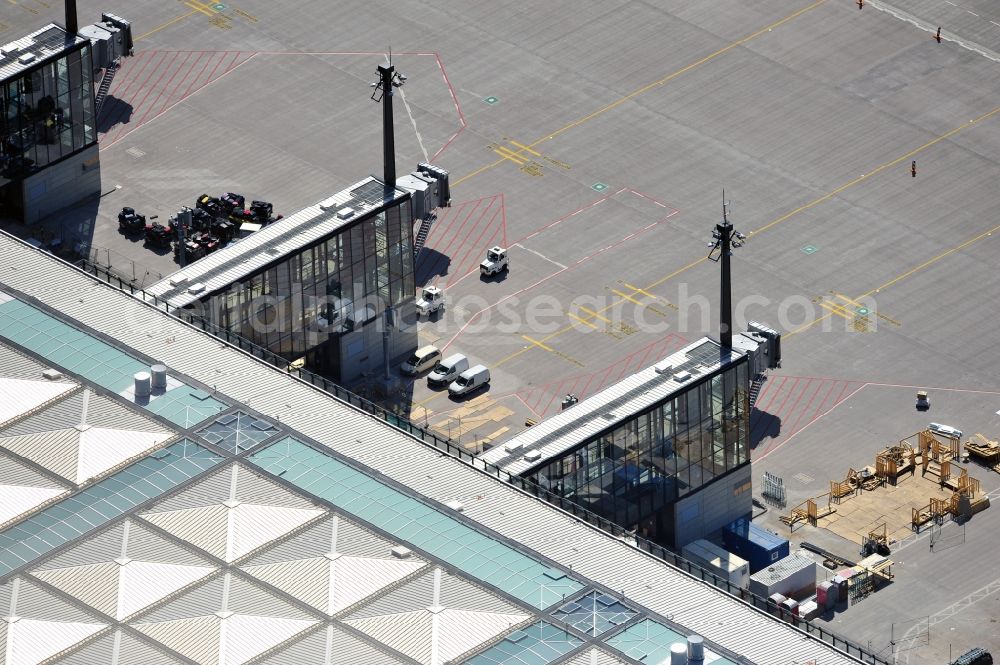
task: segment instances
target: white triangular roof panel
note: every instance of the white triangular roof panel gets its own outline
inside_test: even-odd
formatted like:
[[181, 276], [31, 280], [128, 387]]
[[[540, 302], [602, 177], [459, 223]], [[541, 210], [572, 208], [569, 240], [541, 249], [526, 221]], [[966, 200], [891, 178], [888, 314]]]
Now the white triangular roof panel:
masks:
[[220, 640], [219, 665], [241, 665], [256, 656], [275, 647], [318, 622], [314, 621], [275, 617], [244, 615], [233, 615], [223, 621], [224, 636]]
[[62, 382], [38, 381], [0, 377], [0, 425], [76, 388], [74, 384]]
[[195, 545], [220, 558], [224, 558], [226, 553], [229, 513], [230, 509], [220, 504], [164, 512], [145, 513], [141, 517], [179, 538]]
[[330, 580], [330, 605], [327, 609], [328, 613], [335, 614], [389, 585], [422, 568], [425, 564], [417, 559], [409, 561], [342, 556], [331, 562], [332, 574]]
[[446, 609], [439, 613], [438, 644], [439, 662], [448, 661], [499, 635], [510, 631], [516, 625], [529, 618], [528, 614], [505, 614]]
[[215, 569], [211, 567], [178, 565], [137, 561], [130, 561], [120, 568], [119, 595], [118, 607], [115, 615], [117, 619], [121, 620], [158, 601], [186, 586], [212, 573]]
[[76, 475], [80, 432], [73, 428], [36, 432], [0, 439], [0, 446], [36, 463], [50, 471], [68, 479], [75, 480]]
[[344, 621], [344, 623], [361, 631], [373, 638], [422, 663], [428, 664], [431, 660], [433, 615], [427, 609], [399, 614], [369, 617]]
[[81, 433], [79, 441], [79, 451], [77, 472], [75, 482], [80, 483], [145, 452], [171, 437], [169, 432], [147, 432], [98, 428], [90, 428]]
[[6, 522], [32, 509], [48, 500], [65, 492], [65, 489], [48, 487], [33, 487], [17, 485], [0, 485], [0, 523]]
[[222, 619], [214, 615], [209, 615], [161, 622], [132, 624], [135, 628], [144, 634], [192, 660], [202, 665], [216, 665], [219, 661], [219, 632]]
[[225, 558], [230, 562], [287, 533], [316, 517], [323, 515], [325, 511], [317, 509], [308, 509], [258, 505], [241, 503], [233, 509], [234, 517], [232, 525], [231, 546]]
[[7, 626], [6, 665], [35, 665], [70, 647], [104, 628], [106, 624], [76, 623], [68, 623], [27, 619], [23, 618]]
[[33, 571], [32, 575], [108, 615], [114, 616], [118, 602], [119, 564], [112, 562], [99, 563], [72, 567]]

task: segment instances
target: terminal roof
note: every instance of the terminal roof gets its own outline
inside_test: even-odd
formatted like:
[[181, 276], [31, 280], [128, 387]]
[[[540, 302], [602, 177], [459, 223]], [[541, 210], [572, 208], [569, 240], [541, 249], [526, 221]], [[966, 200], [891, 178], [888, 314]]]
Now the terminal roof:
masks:
[[[271, 224], [245, 238], [211, 254], [197, 261], [146, 289], [147, 293], [165, 301], [170, 307], [183, 307], [201, 299], [209, 294], [223, 290], [267, 265], [292, 254], [318, 240], [331, 235], [342, 227], [351, 225], [364, 215], [408, 196], [407, 192], [394, 188], [387, 191], [380, 179], [371, 176], [326, 199]], [[190, 286], [197, 283], [203, 284], [205, 288], [195, 293], [190, 292]], [[182, 283], [177, 283], [180, 275], [187, 277]]]
[[[695, 632], [707, 638], [706, 663], [776, 665], [813, 660], [820, 665], [848, 665], [859, 661], [807, 634], [453, 456], [165, 313], [29, 245], [0, 232], [0, 376], [23, 395], [0, 428], [0, 456], [0, 505], [18, 507], [0, 529], [0, 601], [13, 617], [3, 637], [29, 649], [18, 662], [40, 662], [73, 649], [75, 662], [111, 662], [112, 652], [132, 662], [210, 662], [304, 663], [338, 658], [360, 663], [469, 663], [477, 665], [615, 662], [637, 665], [669, 659], [670, 645]], [[135, 373], [157, 362], [169, 367], [167, 383], [145, 399], [130, 388]], [[120, 432], [93, 457], [92, 426]], [[56, 443], [87, 464], [67, 465], [50, 454]], [[26, 391], [23, 381], [50, 386]]]
[[[684, 347], [662, 360], [602, 390], [594, 395], [547, 419], [483, 454], [483, 459], [515, 475], [540, 466], [603, 431], [612, 428], [661, 401], [743, 356], [739, 351], [723, 348], [715, 340], [705, 337]], [[537, 451], [542, 455], [529, 461], [524, 457], [527, 451]], [[658, 372], [656, 368], [665, 369], [669, 365], [669, 371]], [[691, 375], [682, 381], [683, 375]]]
[[[31, 67], [38, 62], [87, 40], [77, 35], [70, 36], [61, 26], [52, 23], [22, 38], [0, 46], [0, 81], [14, 77]], [[35, 56], [30, 59], [24, 59], [23, 56]]]

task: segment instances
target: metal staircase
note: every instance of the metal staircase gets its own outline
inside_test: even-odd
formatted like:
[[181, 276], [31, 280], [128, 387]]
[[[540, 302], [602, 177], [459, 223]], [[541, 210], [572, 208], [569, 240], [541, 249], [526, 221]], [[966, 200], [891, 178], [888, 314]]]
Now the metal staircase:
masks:
[[749, 395], [749, 406], [752, 408], [755, 404], [764, 384], [767, 378], [763, 374], [753, 380]]
[[436, 217], [436, 216], [432, 214], [421, 220], [415, 239], [413, 247], [414, 260], [415, 259], [424, 245], [428, 236], [432, 224]]
[[121, 64], [117, 61], [112, 63], [105, 69], [101, 83], [95, 97], [95, 115], [99, 115], [104, 102], [111, 86], [114, 78]]

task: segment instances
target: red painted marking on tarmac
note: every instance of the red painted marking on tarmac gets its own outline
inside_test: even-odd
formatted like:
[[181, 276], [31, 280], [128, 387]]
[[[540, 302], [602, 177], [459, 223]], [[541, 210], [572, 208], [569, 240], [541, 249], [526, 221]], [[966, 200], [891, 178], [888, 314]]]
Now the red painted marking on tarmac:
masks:
[[[782, 427], [782, 434], [789, 436], [795, 432], [799, 423], [809, 413], [809, 409], [824, 386], [825, 380], [815, 380], [818, 384], [815, 391], [812, 394], [809, 400], [801, 410], [797, 412], [798, 414], [795, 420], [788, 428]], [[797, 403], [792, 408], [789, 413], [790, 417], [796, 414]], [[808, 389], [802, 392], [803, 397]]]
[[[170, 87], [177, 75], [184, 69], [191, 57], [192, 52], [188, 52], [183, 61], [179, 64], [174, 72], [161, 89], [159, 93], [153, 101], [148, 107], [143, 115], [135, 124], [136, 127], [141, 126], [152, 111], [157, 107], [163, 95]], [[188, 69], [178, 85], [182, 84], [184, 79], [190, 73], [190, 69]]]
[[[225, 71], [217, 77], [206, 82], [194, 90], [191, 94], [195, 94], [202, 89], [226, 76], [253, 59], [254, 55], [252, 54], [246, 58], [235, 66]], [[168, 112], [176, 106], [184, 101], [184, 97], [176, 101], [165, 108], [147, 121], [147, 123], [155, 120], [163, 114]], [[131, 133], [131, 130], [124, 135], [117, 138], [110, 143], [108, 147], [113, 145], [126, 136]]]
[[194, 64], [196, 68], [199, 61], [200, 63], [203, 57], [205, 61], [201, 69], [188, 85], [181, 97], [182, 99], [188, 96], [193, 86], [201, 79], [208, 67], [213, 62], [214, 56], [212, 53], [200, 52], [198, 58]]
[[785, 439], [776, 445], [770, 448], [754, 460], [759, 461], [782, 447], [791, 441], [795, 436], [804, 431], [814, 423], [831, 412], [840, 404], [847, 401], [861, 390], [871, 384], [864, 383], [846, 397], [838, 402], [823, 413], [817, 416], [807, 423], [802, 428]]
[[[176, 53], [165, 66], [161, 66], [166, 62], [168, 56], [164, 53], [164, 59], [150, 75], [149, 79], [158, 71], [160, 71], [159, 75], [151, 85], [147, 86], [148, 79], [142, 85], [133, 97], [129, 102], [132, 107], [132, 118], [136, 117], [138, 109], [142, 106], [165, 76], [170, 70], [174, 62], [179, 57]], [[134, 128], [131, 121], [121, 125], [115, 137], [112, 141], [112, 144], [116, 142], [128, 128], [129, 131]], [[144, 88], [146, 92], [141, 101], [136, 104], [131, 103], [143, 92]]]
[[[129, 81], [128, 86], [120, 92], [115, 94], [115, 98], [122, 103], [118, 113], [114, 118], [114, 121], [111, 127], [118, 127], [131, 107], [134, 116], [135, 108], [132, 102], [142, 91], [146, 83], [156, 72], [162, 63], [166, 61], [168, 55], [164, 53], [159, 61], [152, 67], [151, 71], [142, 79], [142, 74], [153, 61], [154, 59], [152, 55], [146, 60], [141, 71], [135, 75], [133, 79]], [[138, 86], [132, 94], [132, 97], [125, 99], [126, 90], [133, 91], [133, 84], [138, 82]], [[106, 131], [104, 135], [106, 138], [110, 131]]]
[[[773, 400], [789, 377], [777, 377], [777, 380], [773, 383], [765, 384], [765, 389], [758, 397], [757, 405], [754, 407], [759, 411], [764, 412], [765, 401], [764, 398], [767, 397], [769, 401], [766, 403], [769, 404]], [[780, 379], [780, 383], [776, 382]]]
[[457, 230], [453, 231], [447, 244], [443, 248], [433, 247], [440, 255], [438, 259], [430, 268], [432, 273], [437, 272], [437, 267], [440, 262], [448, 257], [448, 251], [458, 238], [462, 236], [462, 231], [475, 211], [479, 208], [482, 198], [473, 205]]
[[519, 393], [515, 393], [515, 395], [525, 406], [527, 408], [537, 417], [541, 418], [542, 416], [532, 409], [525, 401], [520, 395]]
[[[473, 260], [477, 266], [479, 262], [475, 261], [483, 250], [482, 238], [494, 227], [494, 222], [500, 213], [502, 208], [495, 211], [491, 217], [487, 220], [486, 219], [489, 209], [493, 205], [494, 199], [487, 208], [485, 208], [474, 229], [470, 231], [469, 236], [456, 253], [456, 257], [460, 252], [462, 257], [455, 262], [456, 273], [464, 268], [471, 253]], [[481, 220], [486, 220], [482, 230], [477, 238], [473, 241], [469, 239]], [[485, 246], [492, 246], [492, 241], [499, 233], [501, 229], [496, 229]], [[461, 253], [462, 247], [468, 247], [465, 251]], [[451, 270], [449, 270], [449, 287], [450, 281]]]
[[438, 53], [435, 53], [434, 56], [450, 94], [460, 121], [460, 127], [430, 159], [433, 161], [466, 129], [467, 124], [455, 91], [449, 79], [442, 61]]

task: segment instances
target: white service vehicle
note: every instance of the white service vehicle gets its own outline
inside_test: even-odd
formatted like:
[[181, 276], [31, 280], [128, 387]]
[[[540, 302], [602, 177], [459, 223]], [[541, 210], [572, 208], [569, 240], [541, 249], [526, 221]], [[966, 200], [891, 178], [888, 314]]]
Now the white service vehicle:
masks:
[[438, 363], [427, 377], [428, 384], [432, 386], [446, 386], [456, 379], [465, 371], [469, 368], [469, 362], [465, 355], [459, 354], [453, 354]]
[[433, 313], [444, 309], [445, 305], [445, 301], [443, 292], [438, 286], [428, 286], [424, 288], [420, 297], [415, 304], [418, 315], [428, 316]]
[[434, 367], [440, 360], [442, 355], [439, 349], [431, 344], [417, 349], [415, 353], [401, 365], [401, 371], [406, 374], [411, 375], [416, 375]]
[[488, 385], [490, 381], [490, 374], [489, 369], [482, 365], [477, 365], [462, 373], [458, 378], [449, 385], [448, 389], [450, 396], [457, 396], [466, 395]]
[[487, 250], [485, 259], [480, 263], [480, 270], [482, 276], [490, 277], [505, 271], [509, 270], [508, 249], [496, 246]]

